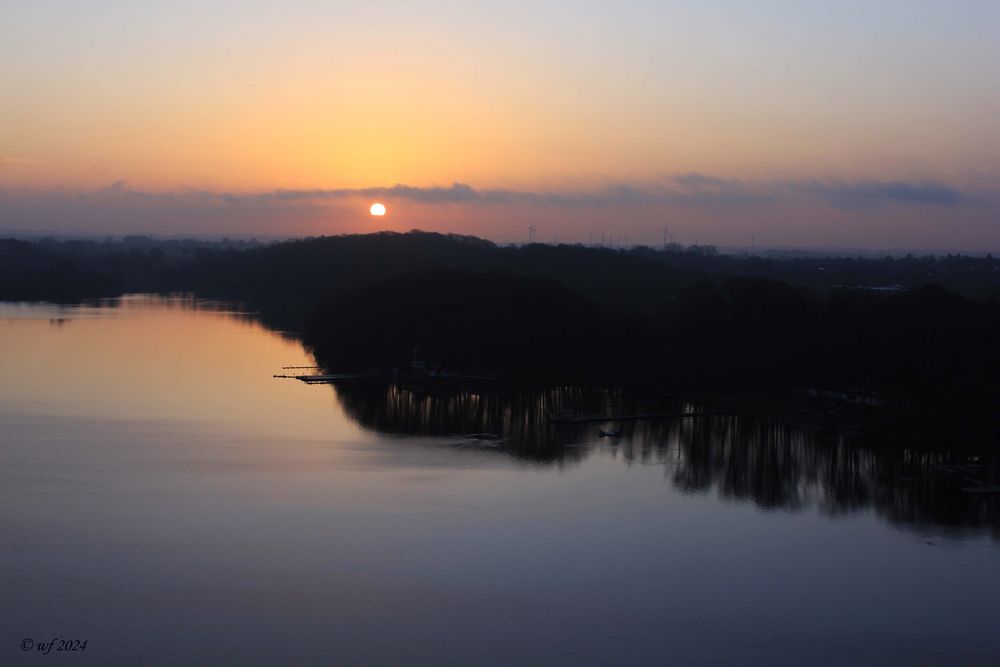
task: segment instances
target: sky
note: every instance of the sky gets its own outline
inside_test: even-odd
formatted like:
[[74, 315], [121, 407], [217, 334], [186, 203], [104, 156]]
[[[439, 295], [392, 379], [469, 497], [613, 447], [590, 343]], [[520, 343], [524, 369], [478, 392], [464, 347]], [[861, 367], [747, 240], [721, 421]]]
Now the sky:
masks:
[[[990, 0], [902, 0], [559, 1], [205, 1], [0, 0], [0, 231], [184, 235], [293, 236], [417, 228], [482, 236], [500, 242], [524, 242], [532, 225], [539, 241], [659, 244], [666, 235], [677, 242], [772, 246], [1000, 250], [1000, 3]], [[378, 219], [367, 215], [372, 201], [385, 202], [390, 214]]]

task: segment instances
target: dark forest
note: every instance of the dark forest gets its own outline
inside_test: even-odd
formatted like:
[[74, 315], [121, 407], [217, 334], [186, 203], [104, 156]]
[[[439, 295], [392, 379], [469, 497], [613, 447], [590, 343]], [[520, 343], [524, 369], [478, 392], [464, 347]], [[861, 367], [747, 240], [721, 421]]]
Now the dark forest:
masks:
[[73, 302], [134, 292], [194, 294], [201, 297], [239, 301], [256, 310], [267, 325], [300, 335], [326, 369], [337, 372], [405, 368], [415, 355], [439, 368], [495, 372], [503, 384], [545, 386], [564, 384], [643, 387], [652, 392], [784, 396], [815, 389], [861, 392], [878, 398], [898, 437], [935, 437], [931, 425], [947, 423], [950, 435], [995, 444], [1000, 362], [1000, 260], [962, 256], [866, 259], [824, 257], [774, 258], [718, 254], [711, 246], [617, 249], [562, 245], [500, 246], [472, 237], [415, 232], [329, 237], [269, 244], [247, 242], [161, 241], [136, 236], [113, 242], [0, 240], [0, 299]]

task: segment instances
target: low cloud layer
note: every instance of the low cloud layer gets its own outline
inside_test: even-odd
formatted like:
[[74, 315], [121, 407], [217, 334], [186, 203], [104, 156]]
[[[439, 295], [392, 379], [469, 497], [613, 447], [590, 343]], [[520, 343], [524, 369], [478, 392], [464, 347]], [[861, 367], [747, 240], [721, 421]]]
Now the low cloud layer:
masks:
[[[368, 200], [384, 200], [396, 215], [387, 222], [503, 238], [502, 220], [507, 221], [510, 236], [517, 238], [523, 223], [541, 221], [569, 235], [575, 229], [623, 229], [653, 238], [666, 218], [675, 226], [690, 225], [692, 233], [724, 243], [726, 231], [754, 224], [778, 234], [784, 228], [790, 238], [808, 238], [808, 225], [821, 220], [938, 221], [949, 222], [963, 216], [985, 226], [995, 211], [987, 194], [963, 191], [944, 183], [927, 181], [835, 180], [790, 180], [750, 181], [693, 173], [642, 183], [611, 183], [586, 189], [532, 190], [478, 188], [462, 183], [424, 188], [402, 184], [380, 187], [231, 192], [191, 189], [155, 193], [134, 188], [123, 180], [92, 191], [0, 189], [0, 229], [27, 231], [87, 231], [99, 233], [220, 234], [260, 234], [289, 235], [357, 231]], [[982, 238], [997, 239], [998, 235], [991, 225], [980, 230]]]
[[359, 198], [407, 201], [429, 204], [527, 205], [557, 207], [607, 207], [645, 205], [699, 206], [706, 207], [770, 204], [795, 199], [807, 199], [839, 208], [868, 209], [894, 205], [952, 207], [971, 202], [973, 197], [943, 183], [863, 180], [852, 182], [833, 180], [748, 181], [718, 178], [699, 174], [684, 174], [653, 183], [613, 183], [592, 189], [539, 191], [499, 189], [478, 189], [458, 181], [449, 186], [418, 187], [403, 184], [381, 187], [291, 190], [287, 189], [242, 193], [189, 189], [155, 193], [134, 189], [125, 181], [119, 181], [99, 190], [87, 192], [50, 191], [0, 191], [0, 198], [69, 199], [80, 201], [114, 200], [171, 204], [193, 204], [265, 205], [311, 203]]
[[228, 203], [336, 200], [356, 197], [408, 201], [435, 204], [471, 204], [494, 205], [525, 204], [538, 206], [605, 207], [663, 204], [679, 206], [741, 206], [801, 198], [812, 199], [836, 207], [855, 209], [867, 209], [895, 205], [951, 207], [970, 200], [969, 196], [945, 184], [932, 182], [879, 181], [870, 180], [852, 182], [815, 180], [756, 182], [717, 178], [700, 174], [687, 174], [673, 177], [657, 183], [615, 183], [588, 190], [536, 191], [497, 189], [477, 189], [467, 184], [457, 182], [449, 186], [416, 187], [402, 184], [386, 187], [292, 190], [282, 190], [245, 194], [199, 192], [191, 194], [205, 198], [215, 197]]

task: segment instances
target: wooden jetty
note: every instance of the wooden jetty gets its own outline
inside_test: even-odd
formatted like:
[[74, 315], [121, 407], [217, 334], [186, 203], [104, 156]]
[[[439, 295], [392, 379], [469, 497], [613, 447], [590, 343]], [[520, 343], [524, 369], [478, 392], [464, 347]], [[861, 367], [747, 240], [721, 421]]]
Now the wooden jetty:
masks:
[[295, 379], [308, 384], [333, 384], [341, 382], [349, 382], [380, 378], [386, 375], [382, 372], [368, 372], [366, 373], [345, 373], [323, 374], [274, 374], [273, 378]]

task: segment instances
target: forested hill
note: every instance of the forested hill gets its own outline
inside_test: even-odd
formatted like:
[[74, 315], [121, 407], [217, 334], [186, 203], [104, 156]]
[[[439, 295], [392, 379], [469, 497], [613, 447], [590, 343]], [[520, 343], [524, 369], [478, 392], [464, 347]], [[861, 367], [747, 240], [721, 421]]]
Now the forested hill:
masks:
[[641, 308], [653, 307], [659, 300], [705, 280], [719, 285], [731, 278], [765, 278], [822, 293], [846, 287], [911, 289], [926, 284], [936, 284], [977, 299], [1000, 297], [1000, 259], [960, 256], [869, 259], [857, 258], [798, 258], [776, 259], [739, 255], [719, 255], [710, 246], [618, 249], [564, 245], [499, 246], [474, 237], [416, 232], [403, 234], [387, 233], [335, 236], [267, 244], [227, 241], [163, 240], [135, 237], [110, 242], [45, 240], [39, 241], [0, 240], [0, 300], [32, 299], [71, 302], [87, 298], [112, 296], [127, 292], [168, 292], [185, 291], [248, 300], [265, 300], [290, 306], [312, 302], [401, 274], [433, 270], [463, 270], [497, 272], [554, 279], [594, 300]]

